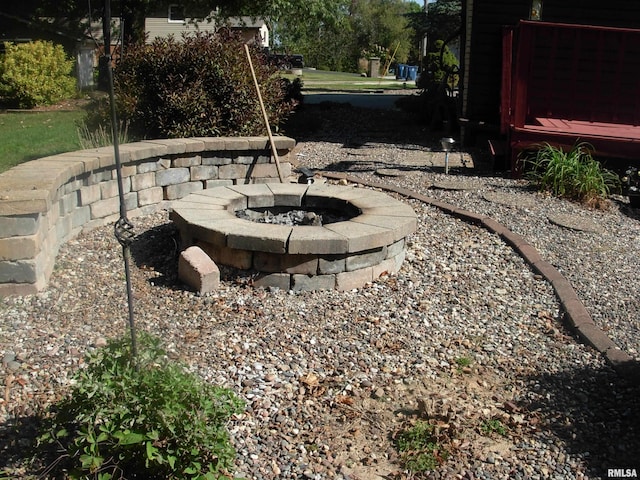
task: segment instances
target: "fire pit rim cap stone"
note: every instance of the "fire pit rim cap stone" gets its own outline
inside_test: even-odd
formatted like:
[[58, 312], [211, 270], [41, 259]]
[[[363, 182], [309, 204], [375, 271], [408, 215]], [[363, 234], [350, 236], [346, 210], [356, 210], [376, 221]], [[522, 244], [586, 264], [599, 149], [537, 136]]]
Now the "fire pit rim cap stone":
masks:
[[[340, 234], [326, 227], [304, 226], [285, 227], [290, 233], [286, 240], [288, 254], [344, 254], [386, 247], [390, 237], [396, 241], [414, 232], [417, 228], [417, 216], [409, 206], [381, 192], [365, 189], [333, 185], [312, 185], [291, 184], [287, 187], [264, 184], [250, 184], [238, 186], [224, 186], [193, 193], [172, 204], [172, 219], [182, 229], [192, 227], [192, 231], [216, 230], [216, 238], [225, 238], [227, 244], [220, 247], [237, 248], [238, 245], [256, 245], [255, 251], [282, 253], [282, 241], [278, 240], [277, 246], [270, 246], [273, 242], [263, 240], [267, 231], [263, 226], [240, 218], [221, 222], [195, 220], [201, 216], [190, 213], [198, 209], [194, 206], [193, 197], [197, 196], [201, 202], [206, 197], [218, 204], [224, 204], [223, 199], [228, 201], [227, 207], [229, 211], [239, 210], [238, 205], [245, 202], [248, 209], [252, 203], [262, 207], [280, 205], [284, 198], [290, 199], [298, 194], [303, 206], [305, 194], [312, 194], [315, 198], [325, 196], [328, 202], [337, 198], [354, 204], [344, 196], [358, 198], [357, 206], [362, 213], [347, 221], [351, 228], [340, 228]], [[389, 230], [392, 234], [380, 234], [380, 230], [371, 226]], [[400, 217], [393, 213], [393, 206], [403, 213]], [[247, 202], [239, 201], [238, 195], [243, 195]], [[389, 215], [378, 214], [382, 207]], [[240, 241], [239, 236], [248, 237]]]

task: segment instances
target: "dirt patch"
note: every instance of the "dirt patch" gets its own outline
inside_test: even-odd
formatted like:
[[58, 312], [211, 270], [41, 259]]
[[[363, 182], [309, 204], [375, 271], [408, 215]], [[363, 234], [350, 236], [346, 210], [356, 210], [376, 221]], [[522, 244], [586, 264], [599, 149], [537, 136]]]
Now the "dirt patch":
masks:
[[52, 105], [34, 107], [33, 109], [25, 110], [27, 112], [39, 112], [62, 111], [76, 111], [85, 109], [92, 101], [90, 97], [84, 97], [80, 98], [77, 98], [65, 100]]
[[[448, 468], [476, 462], [492, 462], [509, 458], [519, 435], [526, 429], [534, 428], [537, 418], [520, 411], [511, 400], [513, 385], [506, 385], [503, 379], [482, 366], [453, 367], [450, 374], [408, 382], [403, 381], [383, 387], [370, 386], [362, 396], [337, 395], [324, 401], [329, 403], [329, 407], [321, 420], [322, 426], [307, 443], [315, 447], [324, 443], [333, 462], [335, 467], [352, 479], [396, 479], [407, 478], [408, 472], [403, 469], [396, 447], [395, 439], [400, 432], [412, 428], [419, 420], [434, 425], [438, 442], [442, 449], [442, 464], [439, 472], [446, 474]], [[308, 405], [314, 404], [313, 392], [323, 392], [331, 386], [327, 382], [326, 386], [319, 384], [309, 391]], [[500, 425], [505, 428], [502, 433], [488, 429], [485, 425]]]
[[9, 105], [0, 102], [0, 108], [10, 111], [14, 111], [27, 113], [34, 112], [53, 112], [76, 111], [87, 109], [92, 103], [101, 98], [106, 97], [107, 93], [98, 91], [92, 91], [75, 98], [67, 99], [56, 103], [52, 105], [45, 105], [39, 106], [29, 109], [16, 109]]

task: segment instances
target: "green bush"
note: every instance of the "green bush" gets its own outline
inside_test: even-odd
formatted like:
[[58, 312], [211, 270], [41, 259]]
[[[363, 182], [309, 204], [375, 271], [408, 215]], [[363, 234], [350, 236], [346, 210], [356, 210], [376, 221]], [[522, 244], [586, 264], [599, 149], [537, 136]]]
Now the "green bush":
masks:
[[[142, 44], [128, 48], [113, 72], [119, 117], [129, 123], [129, 131], [135, 138], [173, 138], [199, 136], [224, 136], [265, 135], [266, 131], [243, 42], [239, 36], [225, 29], [215, 33], [201, 33], [185, 36], [179, 41], [172, 37], [155, 39], [151, 44]], [[296, 102], [287, 97], [288, 86], [278, 74], [276, 67], [270, 65], [258, 47], [251, 47], [253, 63], [268, 117], [274, 130], [294, 109]]]
[[87, 367], [79, 371], [70, 396], [53, 407], [53, 415], [47, 420], [46, 433], [39, 438], [41, 447], [57, 447], [57, 459], [50, 468], [55, 474], [65, 472], [73, 478], [94, 478], [102, 480], [118, 478], [173, 479], [212, 479], [229, 478], [235, 456], [225, 425], [231, 416], [243, 411], [243, 403], [229, 390], [207, 384], [177, 364], [169, 362], [157, 339], [147, 335], [140, 335], [136, 369], [130, 351], [130, 341], [113, 339], [106, 347], [87, 356]]
[[36, 41], [31, 43], [17, 44], [5, 43], [6, 52], [0, 59], [0, 95], [7, 104], [21, 108], [32, 108], [36, 106], [49, 105], [74, 96], [76, 91], [76, 81], [71, 75], [75, 63], [67, 57], [61, 45], [55, 45], [51, 42]]
[[421, 89], [433, 88], [440, 84], [448, 74], [447, 83], [449, 88], [455, 88], [458, 84], [459, 76], [457, 72], [458, 60], [451, 51], [448, 46], [444, 46], [444, 41], [438, 39], [433, 45], [433, 49], [427, 53], [424, 63], [423, 72], [418, 80], [417, 87]]
[[457, 107], [456, 98], [451, 92], [458, 84], [459, 79], [458, 68], [458, 62], [455, 56], [449, 49], [441, 39], [433, 43], [433, 50], [428, 52], [423, 62], [423, 69], [416, 82], [416, 87], [422, 90], [417, 101], [405, 102], [407, 108], [421, 115], [432, 130], [443, 128], [445, 120], [451, 128], [457, 120]]
[[525, 159], [525, 177], [535, 185], [539, 190], [551, 192], [555, 196], [567, 198], [581, 202], [591, 206], [599, 206], [608, 197], [609, 193], [620, 190], [620, 180], [617, 174], [602, 167], [598, 161], [593, 158], [592, 153], [593, 148], [588, 143], [576, 143], [568, 153], [561, 149], [545, 143], [537, 150], [532, 158]]

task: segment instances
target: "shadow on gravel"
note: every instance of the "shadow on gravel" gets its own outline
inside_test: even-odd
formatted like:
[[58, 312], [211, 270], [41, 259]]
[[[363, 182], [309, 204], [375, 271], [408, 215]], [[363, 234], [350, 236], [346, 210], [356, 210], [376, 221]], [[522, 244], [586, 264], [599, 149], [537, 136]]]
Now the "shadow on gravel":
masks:
[[[521, 401], [519, 406], [530, 416], [540, 418], [538, 430], [549, 433], [560, 439], [566, 452], [581, 458], [587, 467], [589, 476], [593, 478], [607, 478], [608, 469], [635, 469], [640, 473], [640, 384], [637, 379], [623, 378], [606, 366], [602, 370], [580, 369], [529, 377], [527, 381], [531, 386], [528, 398]], [[640, 365], [634, 365], [637, 370]]]
[[321, 172], [366, 172], [371, 173], [383, 169], [392, 169], [396, 171], [408, 172], [411, 171], [429, 171], [434, 172], [438, 170], [438, 168], [427, 166], [414, 166], [400, 165], [393, 163], [371, 160], [357, 161], [341, 161], [332, 163], [318, 170]]
[[635, 220], [640, 221], [640, 208], [636, 208], [632, 207], [627, 203], [625, 203], [619, 200], [614, 201], [618, 206], [620, 212], [629, 217]]
[[[370, 162], [358, 161], [357, 167], [346, 162], [338, 162], [325, 167], [323, 171], [368, 171], [384, 168], [399, 168], [396, 163], [391, 164], [377, 161], [367, 153], [367, 148], [381, 144], [392, 144], [396, 148], [411, 150], [442, 151], [440, 139], [445, 136], [459, 140], [459, 133], [455, 127], [449, 132], [438, 129], [430, 129], [423, 114], [415, 112], [354, 107], [348, 104], [325, 102], [319, 104], [301, 105], [283, 126], [280, 133], [293, 138], [298, 142], [318, 142], [339, 143], [344, 148], [350, 150], [350, 155], [357, 155], [361, 149], [363, 158], [370, 158]], [[478, 148], [464, 149], [473, 157], [474, 175], [493, 175], [497, 173], [493, 167], [493, 161], [485, 150]], [[438, 172], [444, 169], [414, 166], [414, 170], [428, 170], [432, 172]]]
[[410, 144], [437, 149], [441, 148], [439, 140], [442, 136], [442, 132], [430, 131], [425, 123], [418, 114], [395, 110], [372, 109], [353, 107], [347, 104], [327, 103], [311, 105], [301, 105], [282, 127], [282, 133], [293, 138], [297, 141], [316, 141], [339, 142], [346, 148], [357, 148], [371, 142], [401, 144]]
[[152, 279], [154, 285], [174, 288], [178, 285], [177, 276], [177, 264], [179, 252], [179, 232], [173, 223], [167, 223], [150, 229], [136, 236], [134, 241], [131, 246], [131, 256], [137, 267], [143, 270], [152, 270], [160, 274]]
[[15, 416], [12, 420], [0, 424], [0, 478], [17, 478], [15, 477], [4, 476], [3, 470], [8, 469], [14, 475], [18, 472], [25, 476], [34, 476], [34, 478], [42, 471], [45, 465], [45, 459], [37, 457], [36, 452], [35, 440], [40, 433], [41, 417], [34, 415]]

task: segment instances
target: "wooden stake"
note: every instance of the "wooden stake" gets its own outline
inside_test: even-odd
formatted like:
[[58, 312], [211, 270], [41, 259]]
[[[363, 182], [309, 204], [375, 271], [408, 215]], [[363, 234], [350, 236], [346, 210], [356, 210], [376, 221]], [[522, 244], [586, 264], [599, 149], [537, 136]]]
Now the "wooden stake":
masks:
[[277, 151], [264, 104], [254, 68], [251, 57], [248, 45], [244, 43], [245, 51], [247, 56], [260, 105], [267, 131], [272, 151], [274, 157], [279, 178], [281, 183], [284, 183], [284, 179], [282, 174]]
[[384, 72], [382, 77], [379, 81], [379, 86], [384, 76], [385, 78], [387, 74], [390, 66], [394, 59], [398, 49], [400, 45], [400, 42], [398, 42], [396, 47], [391, 57], [388, 59], [384, 68]]

